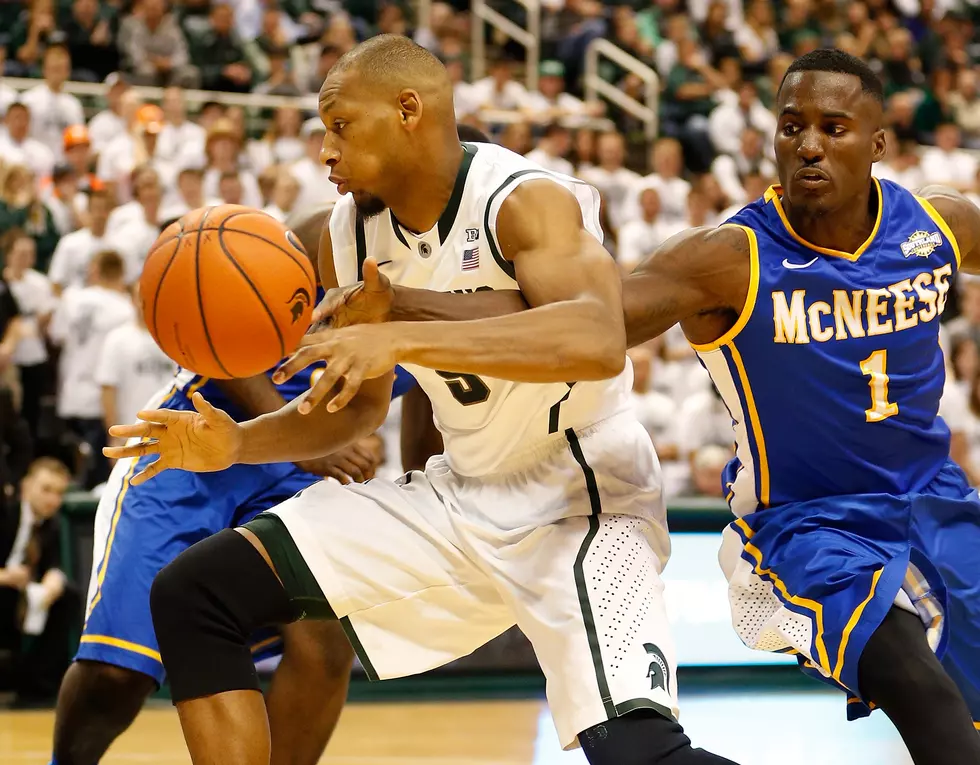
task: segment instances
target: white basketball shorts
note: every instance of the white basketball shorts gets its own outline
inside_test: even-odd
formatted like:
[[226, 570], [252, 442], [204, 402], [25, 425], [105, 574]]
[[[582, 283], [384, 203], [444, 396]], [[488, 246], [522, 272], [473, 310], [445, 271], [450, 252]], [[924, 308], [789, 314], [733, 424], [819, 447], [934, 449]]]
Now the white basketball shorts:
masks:
[[341, 621], [370, 679], [385, 679], [421, 673], [466, 655], [516, 624], [530, 640], [547, 680], [547, 696], [563, 747], [575, 747], [579, 732], [638, 708], [651, 708], [676, 718], [676, 664], [663, 601], [660, 573], [670, 553], [658, 461], [647, 433], [631, 414], [620, 414], [577, 433], [568, 430], [523, 460], [521, 468], [479, 478], [455, 475], [441, 456], [430, 460], [424, 472], [411, 472], [394, 483], [376, 479], [362, 485], [315, 484], [246, 525], [262, 540], [292, 600], [308, 616], [336, 615]]

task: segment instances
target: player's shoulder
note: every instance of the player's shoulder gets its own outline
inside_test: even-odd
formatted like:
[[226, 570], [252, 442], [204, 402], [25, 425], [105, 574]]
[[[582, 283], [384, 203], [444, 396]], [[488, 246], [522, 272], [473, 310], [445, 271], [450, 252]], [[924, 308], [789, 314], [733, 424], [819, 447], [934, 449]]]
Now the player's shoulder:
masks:
[[929, 185], [923, 187], [916, 192], [915, 196], [931, 215], [940, 219], [936, 221], [945, 225], [958, 251], [964, 254], [970, 253], [980, 246], [980, 209], [967, 197], [955, 189], [938, 185]]
[[658, 272], [665, 268], [684, 273], [691, 279], [715, 279], [721, 273], [727, 273], [748, 265], [753, 257], [758, 257], [754, 232], [748, 226], [726, 223], [719, 226], [688, 228], [673, 235], [660, 245], [652, 256], [639, 266], [634, 273], [641, 275], [647, 271]]

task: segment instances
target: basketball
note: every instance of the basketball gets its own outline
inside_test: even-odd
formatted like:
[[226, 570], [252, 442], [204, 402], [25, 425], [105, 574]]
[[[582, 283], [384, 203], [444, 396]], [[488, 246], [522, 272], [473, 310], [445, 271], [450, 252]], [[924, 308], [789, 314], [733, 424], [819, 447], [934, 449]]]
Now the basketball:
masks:
[[181, 367], [207, 377], [223, 379], [248, 377], [265, 372], [294, 350], [310, 324], [316, 290], [315, 271], [304, 248], [292, 231], [272, 217], [252, 208], [231, 204], [193, 210], [162, 232], [146, 259], [140, 281], [143, 314], [149, 331], [162, 350]]

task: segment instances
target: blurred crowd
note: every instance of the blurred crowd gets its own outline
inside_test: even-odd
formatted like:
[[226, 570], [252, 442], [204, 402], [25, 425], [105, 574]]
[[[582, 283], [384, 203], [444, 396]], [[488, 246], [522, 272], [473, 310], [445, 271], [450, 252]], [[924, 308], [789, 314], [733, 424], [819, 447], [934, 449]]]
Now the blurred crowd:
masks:
[[[407, 34], [442, 58], [454, 82], [457, 117], [555, 172], [579, 177], [600, 189], [607, 247], [626, 273], [665, 239], [686, 227], [718, 224], [776, 182], [771, 143], [775, 90], [793, 57], [818, 47], [835, 46], [871, 60], [885, 84], [889, 152], [875, 173], [911, 188], [941, 182], [978, 197], [980, 6], [973, 0], [657, 0], [610, 5], [591, 0], [543, 0], [541, 59], [534, 89], [528, 88], [522, 48], [488, 31], [489, 57], [481, 77], [469, 47], [471, 19], [466, 2], [435, 2], [419, 26], [406, 6], [384, 0], [116, 0], [0, 1], [0, 68], [5, 76], [34, 78], [28, 87], [0, 78], [0, 431], [0, 488], [12, 498], [33, 457], [55, 457], [67, 466], [73, 485], [92, 490], [104, 481], [108, 467], [99, 455], [107, 424], [128, 421], [174, 371], [141, 323], [133, 289], [148, 250], [164, 224], [197, 207], [225, 201], [260, 208], [281, 220], [294, 210], [337, 198], [318, 157], [324, 129], [315, 112], [315, 93], [332, 64], [359, 41], [379, 32]], [[633, 351], [636, 408], [659, 449], [670, 495], [720, 495], [719, 471], [732, 452], [729, 416], [678, 328], [653, 343]], [[954, 431], [954, 454], [980, 483], [980, 391], [977, 386], [980, 333], [980, 287], [962, 278], [943, 332], [951, 371], [943, 409]], [[583, 94], [584, 53], [597, 37], [610, 40], [657, 73], [660, 82], [658, 138], [647, 141], [642, 121]], [[599, 73], [626, 94], [642, 99], [643, 83], [633, 72], [607, 62]], [[396, 406], [385, 430], [389, 472], [399, 472]], [[249, 94], [293, 97], [271, 108]], [[511, 4], [489, 4], [521, 23]], [[69, 81], [90, 83], [79, 99]]]

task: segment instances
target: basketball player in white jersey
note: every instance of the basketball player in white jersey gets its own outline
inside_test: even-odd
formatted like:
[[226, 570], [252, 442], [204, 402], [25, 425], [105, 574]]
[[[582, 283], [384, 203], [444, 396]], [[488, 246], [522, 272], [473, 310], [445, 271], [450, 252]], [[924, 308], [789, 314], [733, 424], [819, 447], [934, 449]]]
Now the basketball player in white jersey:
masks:
[[[333, 68], [320, 93], [320, 113], [327, 130], [321, 155], [343, 196], [322, 236], [319, 261], [324, 288], [354, 283], [367, 268], [382, 268], [394, 283], [434, 291], [519, 288], [532, 308], [520, 314], [469, 322], [405, 325], [399, 354], [429, 396], [447, 451], [395, 483], [378, 480], [347, 488], [321, 481], [236, 531], [228, 530], [190, 548], [160, 573], [150, 594], [155, 629], [192, 760], [199, 764], [267, 765], [269, 759], [269, 725], [245, 639], [255, 626], [307, 618], [339, 618], [370, 679], [418, 674], [469, 653], [516, 623], [529, 636], [547, 679], [549, 701], [563, 747], [582, 745], [590, 762], [604, 765], [725, 763], [723, 759], [692, 747], [677, 722], [675, 661], [662, 598], [660, 573], [669, 553], [659, 466], [649, 438], [631, 413], [619, 273], [601, 245], [596, 190], [495, 146], [458, 143], [450, 80], [435, 57], [406, 38], [380, 35], [357, 47]], [[326, 453], [377, 429], [388, 410], [394, 355], [364, 368], [350, 355], [336, 354], [328, 366], [333, 398], [324, 406], [297, 403], [240, 425], [195, 394], [196, 412], [143, 411], [142, 423], [112, 429], [112, 435], [149, 439], [106, 452], [115, 458], [159, 454], [134, 484], [169, 468], [208, 472], [239, 464], [302, 459]], [[355, 327], [369, 342], [372, 326]]]

